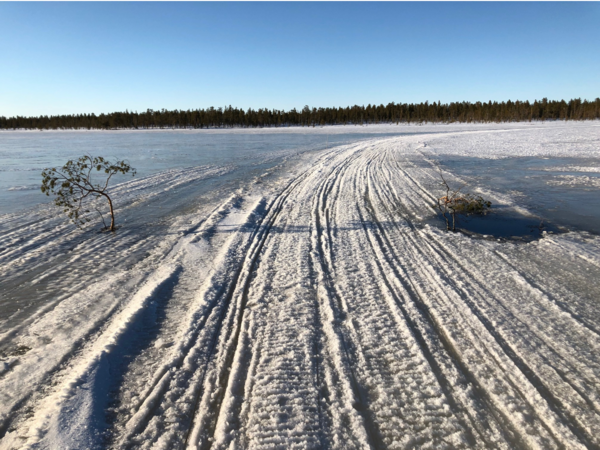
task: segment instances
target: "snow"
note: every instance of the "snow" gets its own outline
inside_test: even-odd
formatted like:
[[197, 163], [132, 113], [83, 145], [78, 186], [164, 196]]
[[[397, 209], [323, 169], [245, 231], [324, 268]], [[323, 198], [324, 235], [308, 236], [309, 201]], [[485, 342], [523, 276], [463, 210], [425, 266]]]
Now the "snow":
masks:
[[[0, 238], [0, 274], [6, 298], [17, 304], [25, 295], [39, 300], [28, 308], [16, 306], [0, 327], [0, 448], [270, 448], [592, 448], [600, 446], [600, 288], [600, 237], [582, 230], [550, 235], [527, 243], [447, 233], [431, 223], [431, 202], [441, 195], [438, 167], [441, 158], [458, 156], [492, 160], [520, 157], [582, 159], [549, 169], [548, 184], [562, 179], [565, 188], [597, 189], [594, 161], [600, 160], [600, 125], [581, 123], [424, 126], [411, 128], [411, 135], [390, 136], [389, 127], [379, 127], [381, 134], [310, 152], [263, 155], [275, 164], [211, 198], [161, 218], [161, 229], [134, 230], [131, 212], [169, 205], [195, 185], [232, 174], [232, 165], [206, 165], [161, 171], [115, 186], [120, 213], [130, 220], [115, 235], [75, 230], [43, 208], [26, 219], [15, 213], [1, 218], [5, 232]], [[496, 201], [527, 213], [516, 194], [484, 188], [478, 190]], [[450, 182], [463, 181], [444, 167]], [[286, 135], [286, 130], [260, 131]]]
[[600, 187], [600, 178], [595, 177], [583, 176], [561, 175], [563, 176], [558, 176], [551, 180], [548, 180], [548, 185], [555, 186], [574, 186], [596, 190]]

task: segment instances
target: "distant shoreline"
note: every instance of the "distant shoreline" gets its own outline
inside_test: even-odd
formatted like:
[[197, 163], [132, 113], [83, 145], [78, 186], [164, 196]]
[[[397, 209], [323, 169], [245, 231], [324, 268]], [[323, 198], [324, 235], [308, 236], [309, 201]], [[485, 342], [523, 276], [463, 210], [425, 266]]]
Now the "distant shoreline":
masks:
[[600, 122], [600, 117], [590, 119], [579, 119], [567, 120], [563, 119], [506, 121], [501, 122], [477, 121], [463, 122], [459, 121], [449, 122], [401, 122], [397, 123], [385, 122], [362, 124], [340, 124], [310, 125], [282, 125], [260, 126], [217, 126], [197, 128], [191, 127], [135, 127], [101, 128], [72, 127], [58, 128], [0, 128], [0, 132], [65, 132], [69, 131], [76, 132], [109, 132], [122, 131], [135, 132], [188, 131], [253, 131], [268, 130], [275, 131], [296, 130], [339, 129], [372, 128], [421, 127], [425, 126], [429, 127], [466, 126], [489, 125], [522, 125], [527, 124], [534, 125], [577, 122], [581, 123]]

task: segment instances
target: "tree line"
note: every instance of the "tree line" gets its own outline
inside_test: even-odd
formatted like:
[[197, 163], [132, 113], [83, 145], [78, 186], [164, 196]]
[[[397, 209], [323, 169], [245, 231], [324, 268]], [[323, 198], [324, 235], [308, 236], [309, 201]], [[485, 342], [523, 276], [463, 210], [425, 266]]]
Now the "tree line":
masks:
[[232, 107], [188, 110], [148, 110], [144, 112], [115, 112], [107, 114], [85, 114], [27, 117], [0, 117], [0, 129], [104, 129], [205, 128], [305, 126], [338, 125], [364, 125], [382, 123], [516, 122], [521, 121], [566, 120], [591, 120], [600, 118], [600, 98], [590, 101], [579, 99], [552, 101], [545, 98], [539, 101], [473, 102], [431, 103], [427, 102], [416, 104], [396, 103], [362, 106], [322, 108], [311, 108], [307, 106], [300, 110], [292, 109], [288, 111], [273, 109], [246, 110]]

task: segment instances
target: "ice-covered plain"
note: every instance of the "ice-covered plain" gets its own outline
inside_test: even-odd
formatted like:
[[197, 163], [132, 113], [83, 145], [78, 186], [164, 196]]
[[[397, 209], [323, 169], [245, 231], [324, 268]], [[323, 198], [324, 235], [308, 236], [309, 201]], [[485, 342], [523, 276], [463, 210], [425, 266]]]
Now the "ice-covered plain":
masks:
[[[126, 132], [0, 132], [1, 201], [7, 213], [0, 216], [0, 449], [190, 448], [339, 449], [393, 448], [600, 448], [600, 218], [600, 122], [560, 123], [537, 123], [309, 128], [305, 129]], [[33, 201], [38, 165], [56, 164], [85, 146], [95, 153], [104, 148], [141, 166], [140, 176], [114, 185], [119, 229], [115, 234], [98, 232], [98, 226], [77, 230], [49, 205]], [[455, 186], [463, 185], [493, 201], [494, 213], [485, 220], [524, 218], [539, 226], [538, 238], [444, 232], [430, 205], [443, 194], [438, 169]], [[212, 149], [213, 159], [194, 150], [198, 139]], [[25, 145], [31, 160], [23, 163], [15, 151]], [[545, 222], [556, 232], [541, 231]]]

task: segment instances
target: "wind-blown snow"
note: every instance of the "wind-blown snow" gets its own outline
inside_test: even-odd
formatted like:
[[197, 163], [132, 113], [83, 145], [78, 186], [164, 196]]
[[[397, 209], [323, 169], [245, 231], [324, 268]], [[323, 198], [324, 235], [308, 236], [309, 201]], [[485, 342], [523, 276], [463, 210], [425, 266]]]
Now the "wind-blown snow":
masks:
[[[23, 290], [46, 298], [33, 313], [3, 322], [0, 344], [5, 351], [0, 366], [0, 448], [265, 448], [598, 448], [600, 444], [600, 267], [600, 238], [582, 231], [548, 236], [529, 243], [483, 239], [445, 232], [422, 221], [432, 215], [430, 204], [441, 195], [436, 162], [440, 154], [485, 157], [564, 155], [600, 159], [600, 127], [594, 122], [574, 126], [446, 129], [408, 136], [374, 138], [301, 156], [276, 173], [257, 177], [228, 196], [176, 217], [160, 234], [139, 234], [124, 226], [117, 234], [66, 235], [66, 224], [50, 217], [11, 229], [12, 215], [2, 225], [9, 230], [0, 237], [1, 275], [11, 294]], [[124, 210], [151, 203], [166, 189], [185, 189], [187, 183], [228, 173], [232, 168], [204, 166], [161, 173], [116, 186]], [[487, 191], [494, 199], [518, 208], [518, 201], [507, 193]]]

